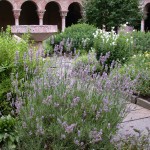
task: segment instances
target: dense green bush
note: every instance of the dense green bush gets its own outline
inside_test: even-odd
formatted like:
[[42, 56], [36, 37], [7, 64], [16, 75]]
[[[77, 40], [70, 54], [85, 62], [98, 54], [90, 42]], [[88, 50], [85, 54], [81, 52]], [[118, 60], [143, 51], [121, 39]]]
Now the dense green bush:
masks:
[[[11, 102], [6, 101], [6, 95], [11, 89], [11, 74], [12, 72], [16, 73], [16, 70], [20, 75], [23, 68], [23, 58], [24, 52], [27, 52], [28, 50], [28, 39], [27, 37], [19, 42], [12, 36], [10, 32], [10, 27], [9, 29], [8, 27], [6, 32], [1, 32], [0, 35], [0, 54], [1, 52], [0, 59], [0, 112], [3, 114], [9, 114], [11, 108], [9, 103]], [[18, 61], [20, 62], [14, 62], [17, 61], [17, 56], [18, 55], [22, 58]], [[16, 61], [15, 59], [16, 56]], [[17, 63], [19, 64], [14, 64]], [[16, 67], [17, 65], [17, 69]]]
[[2, 116], [0, 119], [0, 145], [2, 145], [2, 147], [7, 147], [7, 149], [12, 150], [16, 148], [16, 144], [15, 144], [18, 140], [17, 132], [15, 127], [16, 123], [16, 119], [15, 119], [9, 115], [7, 116]]
[[[59, 49], [61, 51], [63, 48], [63, 51], [74, 51], [74, 47], [75, 48], [78, 50], [84, 50], [89, 51], [93, 45], [93, 34], [96, 30], [96, 27], [92, 26], [93, 25], [83, 24], [75, 24], [77, 25], [73, 25], [70, 27], [66, 28], [64, 32], [63, 33], [59, 33], [54, 36], [51, 37], [49, 41], [49, 38], [46, 43], [49, 45], [53, 45], [54, 50], [55, 49]], [[50, 46], [46, 46], [46, 52], [47, 50], [52, 48]], [[55, 45], [60, 45], [60, 47], [58, 48], [55, 47]]]
[[133, 38], [130, 34], [126, 33], [122, 33], [116, 34], [113, 30], [110, 32], [108, 32], [101, 30], [98, 29], [95, 34], [94, 36], [95, 38], [94, 43], [94, 47], [96, 51], [98, 61], [100, 58], [100, 56], [106, 55], [106, 53], [110, 52], [110, 55], [107, 61], [110, 64], [113, 60], [116, 61], [118, 60], [119, 61], [122, 63], [127, 62], [127, 61], [133, 54]]
[[85, 67], [90, 66], [89, 74], [93, 74], [97, 72], [100, 72], [100, 74], [103, 70], [103, 68], [99, 61], [96, 59], [96, 55], [94, 51], [93, 52], [89, 52], [89, 54], [85, 54], [77, 57], [74, 61], [73, 66], [73, 70], [77, 71], [77, 72], [82, 69], [87, 68]]
[[84, 14], [85, 22], [96, 25], [98, 28], [102, 28], [104, 24], [105, 25], [107, 30], [110, 30], [112, 26], [113, 27], [120, 27], [120, 25], [125, 23], [128, 22], [132, 26], [137, 26], [138, 22], [139, 21], [140, 21], [142, 16], [141, 11], [139, 6], [140, 2], [140, 0], [85, 0], [87, 1], [83, 1]]
[[131, 34], [133, 36], [134, 44], [134, 48], [138, 53], [139, 51], [144, 52], [149, 51], [150, 53], [150, 32], [136, 32], [136, 31]]

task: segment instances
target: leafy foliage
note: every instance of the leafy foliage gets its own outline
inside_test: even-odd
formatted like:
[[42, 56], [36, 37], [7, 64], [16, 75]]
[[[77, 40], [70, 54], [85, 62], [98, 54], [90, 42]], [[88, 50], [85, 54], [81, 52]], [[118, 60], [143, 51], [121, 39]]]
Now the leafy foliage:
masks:
[[15, 119], [9, 115], [7, 116], [2, 116], [0, 119], [0, 144], [4, 144], [4, 146], [11, 150], [16, 148], [16, 147], [15, 143], [18, 142], [18, 138], [16, 129], [15, 128], [16, 123], [16, 119]]
[[[49, 45], [52, 45], [54, 50], [55, 51], [59, 49], [60, 51], [64, 52], [68, 52], [76, 50], [81, 50], [81, 52], [85, 50], [85, 51], [89, 51], [93, 45], [93, 34], [96, 30], [96, 27], [92, 26], [94, 25], [82, 24], [75, 24], [77, 25], [73, 25], [70, 27], [66, 28], [64, 32], [62, 33], [57, 34], [53, 37], [50, 37], [50, 41], [48, 38], [48, 42], [45, 42]], [[51, 52], [51, 46], [44, 46], [46, 47], [46, 51], [50, 50], [50, 54]]]
[[96, 58], [96, 56], [95, 51], [91, 52], [90, 52], [87, 54], [82, 55], [76, 58], [73, 64], [73, 70], [77, 71], [78, 72], [80, 70], [85, 68], [89, 65], [90, 67], [89, 74], [93, 74], [97, 72], [102, 73], [103, 69], [103, 68], [100, 63]]
[[123, 66], [120, 70], [120, 71], [122, 74], [126, 74], [126, 73], [130, 75], [132, 79], [135, 79], [138, 74], [139, 76], [139, 77], [137, 80], [136, 90], [135, 93], [140, 95], [143, 96], [149, 97], [150, 95], [150, 53], [148, 52], [143, 53], [145, 54], [138, 54], [133, 56], [128, 63]]
[[24, 52], [27, 52], [28, 46], [28, 37], [25, 37], [24, 40], [23, 40], [19, 42], [12, 36], [10, 31], [10, 27], [8, 27], [6, 32], [1, 32], [0, 35], [0, 51], [1, 55], [0, 56], [0, 90], [0, 112], [5, 115], [10, 113], [11, 108], [9, 102], [5, 100], [7, 99], [6, 96], [7, 93], [10, 92], [11, 88], [11, 73], [14, 72], [15, 74], [16, 70], [15, 61], [16, 53], [18, 50], [18, 55], [21, 55], [19, 56], [23, 58], [19, 60], [20, 61], [17, 65], [17, 66], [20, 70], [21, 71], [17, 70], [20, 74], [23, 69], [23, 59]]
[[104, 24], [109, 31], [111, 28], [112, 27], [118, 27], [122, 24], [124, 24], [127, 22], [131, 25], [133, 26], [136, 25], [138, 19], [139, 21], [141, 14], [139, 6], [140, 5], [140, 1], [138, 0], [87, 0], [84, 2], [85, 18], [85, 22], [92, 24], [100, 28], [102, 28]]
[[134, 42], [134, 49], [138, 52], [142, 52], [143, 53], [147, 51], [148, 52], [150, 52], [150, 32], [138, 32], [134, 31], [136, 32], [132, 32], [132, 34]]

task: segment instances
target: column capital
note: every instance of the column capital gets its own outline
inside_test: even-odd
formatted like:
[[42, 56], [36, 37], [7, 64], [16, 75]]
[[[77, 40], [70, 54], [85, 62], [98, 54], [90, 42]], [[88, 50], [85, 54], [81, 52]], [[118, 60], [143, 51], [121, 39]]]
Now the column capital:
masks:
[[38, 13], [39, 19], [43, 19], [44, 15], [44, 14], [46, 10], [39, 10], [37, 11]]
[[15, 19], [19, 19], [20, 14], [21, 10], [22, 9], [13, 9], [14, 17]]
[[67, 16], [68, 11], [60, 11], [60, 15], [63, 19], [64, 18]]

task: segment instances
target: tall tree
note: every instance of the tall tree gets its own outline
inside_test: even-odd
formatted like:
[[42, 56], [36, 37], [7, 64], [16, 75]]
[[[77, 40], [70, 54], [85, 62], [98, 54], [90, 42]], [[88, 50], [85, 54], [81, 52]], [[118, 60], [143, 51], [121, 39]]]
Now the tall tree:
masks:
[[86, 22], [90, 24], [93, 24], [101, 28], [104, 24], [108, 30], [109, 29], [112, 27], [118, 27], [122, 24], [124, 24], [127, 22], [132, 26], [137, 26], [139, 22], [138, 22], [141, 18], [142, 15], [140, 7], [140, 0], [87, 0], [84, 2], [85, 22]]

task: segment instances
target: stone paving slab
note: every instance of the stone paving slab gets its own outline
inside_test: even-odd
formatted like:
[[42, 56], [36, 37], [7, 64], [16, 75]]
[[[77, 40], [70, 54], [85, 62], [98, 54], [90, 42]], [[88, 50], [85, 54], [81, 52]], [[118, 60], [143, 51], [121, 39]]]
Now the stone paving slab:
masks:
[[137, 106], [134, 104], [130, 104], [128, 105], [132, 108], [132, 112], [131, 110], [130, 112], [123, 121], [120, 125], [120, 128], [118, 132], [118, 135], [129, 135], [127, 134], [137, 135], [137, 133], [133, 130], [136, 129], [140, 131], [142, 131], [143, 134], [147, 134], [148, 132], [146, 128], [148, 127], [150, 130], [150, 110], [143, 108], [139, 106]]
[[127, 105], [127, 109], [130, 109], [131, 111], [140, 110], [144, 108], [142, 107], [132, 103], [128, 103]]
[[118, 134], [119, 133], [123, 135], [127, 135], [129, 134], [136, 135], [136, 132], [133, 130], [135, 129], [139, 130], [143, 132], [143, 134], [147, 134], [148, 132], [146, 128], [148, 128], [146, 127], [150, 128], [150, 116], [149, 118], [145, 118], [137, 120], [126, 122], [121, 124], [120, 127]]
[[137, 106], [130, 105], [133, 107], [131, 107], [131, 111], [126, 117], [123, 122], [127, 122], [135, 120], [137, 120], [145, 118], [150, 118], [150, 110], [145, 109], [139, 106], [135, 107]]

